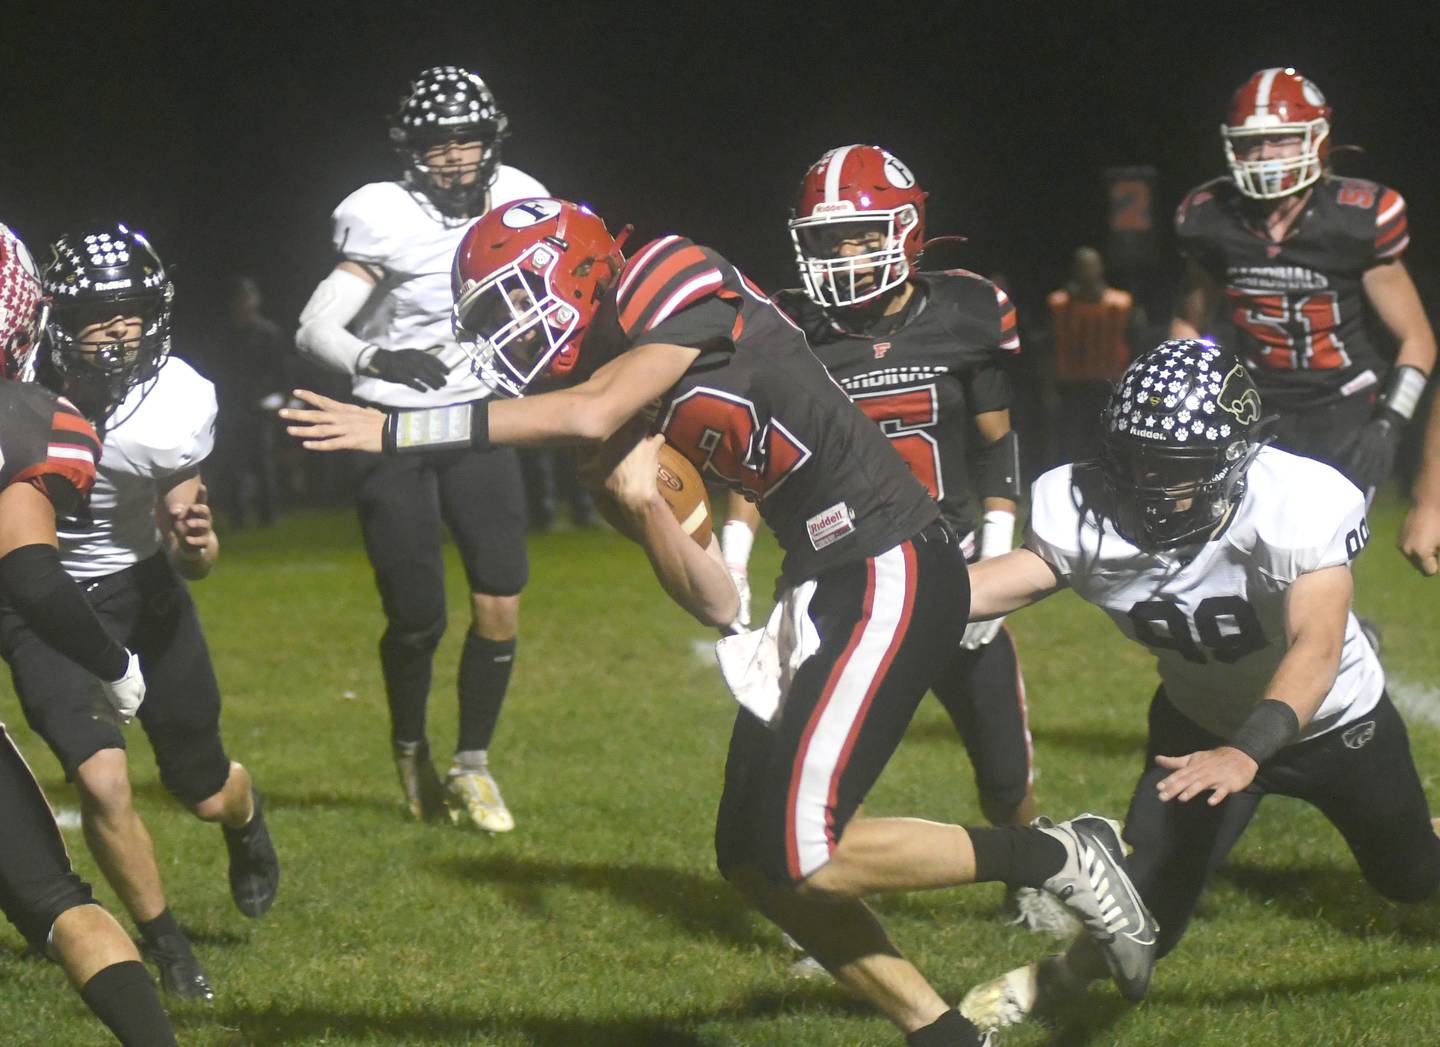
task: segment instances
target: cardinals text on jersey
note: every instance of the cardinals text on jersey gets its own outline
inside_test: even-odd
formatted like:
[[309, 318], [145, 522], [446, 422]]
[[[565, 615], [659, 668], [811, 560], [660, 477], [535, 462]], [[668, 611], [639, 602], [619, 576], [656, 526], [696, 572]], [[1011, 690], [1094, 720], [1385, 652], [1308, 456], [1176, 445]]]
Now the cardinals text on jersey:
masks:
[[62, 564], [73, 578], [90, 578], [111, 574], [153, 556], [162, 544], [153, 511], [166, 480], [197, 468], [213, 448], [217, 409], [214, 387], [181, 359], [169, 356], [153, 382], [133, 388], [111, 416], [119, 422], [105, 431], [99, 469], [88, 506], [57, 524]]
[[[1219, 737], [1232, 737], [1262, 696], [1287, 648], [1284, 607], [1287, 588], [1302, 574], [1351, 562], [1369, 538], [1361, 492], [1330, 466], [1274, 448], [1261, 449], [1247, 473], [1247, 488], [1228, 527], [1219, 537], [1205, 543], [1191, 559], [1140, 552], [1084, 506], [1069, 464], [1045, 473], [1033, 486], [1031, 519], [1023, 544], [1044, 559], [1082, 598], [1102, 608], [1128, 637], [1152, 649], [1169, 701], [1187, 717]], [[1311, 738], [1362, 717], [1375, 706], [1385, 684], [1380, 664], [1350, 613], [1336, 682], [1300, 738]]]
[[1291, 409], [1349, 394], [1379, 382], [1389, 366], [1378, 354], [1366, 326], [1361, 278], [1368, 269], [1399, 257], [1409, 243], [1405, 203], [1397, 191], [1365, 180], [1327, 176], [1316, 183], [1290, 233], [1278, 243], [1259, 231], [1247, 217], [1247, 203], [1228, 178], [1217, 179], [1191, 191], [1177, 209], [1175, 225], [1184, 252], [1223, 290], [1221, 342], [1246, 361], [1267, 404]]
[[[455, 251], [472, 221], [446, 218], [420, 193], [397, 181], [366, 184], [346, 198], [334, 211], [332, 241], [341, 259], [382, 267], [386, 274], [351, 327], [355, 335], [383, 349], [431, 349], [450, 369], [450, 382], [442, 389], [424, 392], [373, 377], [357, 376], [352, 387], [357, 397], [396, 408], [437, 406], [481, 398], [490, 391], [471, 371], [466, 354], [456, 344], [451, 327], [451, 270]], [[547, 195], [541, 183], [510, 166], [501, 166], [488, 197], [491, 207], [519, 199]]]

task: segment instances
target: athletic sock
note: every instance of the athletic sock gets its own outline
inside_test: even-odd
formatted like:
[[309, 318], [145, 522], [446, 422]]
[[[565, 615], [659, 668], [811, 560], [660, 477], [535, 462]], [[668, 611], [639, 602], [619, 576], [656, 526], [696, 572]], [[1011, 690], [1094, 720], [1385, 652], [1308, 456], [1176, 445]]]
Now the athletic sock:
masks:
[[163, 937], [169, 935], [184, 935], [171, 910], [167, 907], [158, 915], [152, 919], [145, 921], [137, 921], [138, 929], [146, 942], [153, 944]]
[[124, 1047], [175, 1047], [177, 1042], [168, 1016], [161, 1002], [155, 983], [142, 963], [138, 961], [123, 961], [104, 968], [93, 976], [79, 991], [81, 998], [92, 1011], [116, 1036]]
[[453, 759], [453, 765], [469, 772], [488, 773], [488, 750], [456, 750]]
[[906, 1035], [908, 1047], [980, 1047], [982, 1040], [981, 1034], [977, 1027], [956, 1010], [950, 1009], [930, 1024]]
[[393, 625], [381, 639], [379, 646], [380, 658], [391, 721], [392, 739], [416, 739], [425, 737], [427, 704], [431, 681], [434, 650], [439, 638], [438, 632], [433, 638], [427, 635], [422, 639], [406, 638], [405, 634], [392, 635]]
[[1065, 865], [1067, 854], [1064, 846], [1048, 834], [1029, 826], [1000, 826], [967, 829], [975, 855], [975, 882], [1003, 882], [1009, 887], [1039, 887]]
[[464, 751], [487, 750], [493, 736], [512, 672], [518, 640], [493, 641], [480, 636], [472, 630], [467, 632], [462, 652], [458, 677], [459, 705], [459, 734], [457, 749]]

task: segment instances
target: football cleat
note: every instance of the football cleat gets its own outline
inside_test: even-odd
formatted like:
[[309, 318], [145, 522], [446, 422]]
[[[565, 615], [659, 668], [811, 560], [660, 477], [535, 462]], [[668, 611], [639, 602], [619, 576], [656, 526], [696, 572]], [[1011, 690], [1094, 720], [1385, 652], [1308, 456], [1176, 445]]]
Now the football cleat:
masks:
[[414, 821], [430, 821], [441, 817], [446, 812], [445, 791], [432, 764], [427, 742], [393, 742], [393, 754], [407, 808]]
[[467, 817], [478, 828], [491, 833], [503, 833], [513, 830], [515, 822], [502, 797], [496, 782], [487, 770], [466, 768], [453, 763], [445, 780], [446, 802], [449, 806], [452, 823], [460, 826]]
[[1125, 869], [1119, 823], [1090, 813], [1057, 824], [1046, 818], [1035, 819], [1034, 826], [1064, 845], [1068, 857], [1062, 869], [1043, 883], [1041, 887], [1061, 900], [1080, 920], [1101, 951], [1115, 983], [1126, 1000], [1136, 1004], [1144, 999], [1155, 964], [1158, 928]]
[[1038, 964], [1031, 964], [1013, 970], [971, 989], [957, 1007], [962, 1015], [985, 1033], [1020, 1023], [1030, 1015], [1038, 1001]]
[[1018, 887], [1007, 896], [1007, 906], [1012, 916], [1010, 922], [1033, 932], [1046, 934], [1057, 939], [1070, 940], [1081, 930], [1078, 922], [1068, 909], [1054, 896], [1036, 888]]
[[258, 793], [252, 792], [253, 812], [251, 820], [239, 829], [221, 826], [229, 855], [229, 878], [232, 897], [237, 908], [247, 917], [258, 918], [264, 915], [274, 903], [280, 879], [280, 865], [263, 816], [262, 805]]
[[166, 934], [153, 941], [142, 942], [140, 946], [143, 955], [159, 970], [161, 986], [166, 993], [181, 999], [212, 1002], [215, 994], [206, 974], [196, 958], [188, 940], [183, 934]]

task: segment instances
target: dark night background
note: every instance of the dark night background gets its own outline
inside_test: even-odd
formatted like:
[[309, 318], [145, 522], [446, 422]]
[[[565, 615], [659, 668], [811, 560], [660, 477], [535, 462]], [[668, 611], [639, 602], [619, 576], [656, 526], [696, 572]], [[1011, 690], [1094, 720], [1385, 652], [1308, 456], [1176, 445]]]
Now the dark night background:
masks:
[[969, 236], [937, 262], [1007, 275], [1022, 305], [1035, 309], [1062, 277], [1071, 248], [1104, 235], [1103, 167], [1122, 163], [1156, 166], [1161, 302], [1175, 268], [1168, 216], [1183, 190], [1224, 170], [1216, 128], [1230, 94], [1257, 67], [1292, 63], [1320, 84], [1337, 112], [1332, 141], [1365, 146], [1339, 169], [1391, 183], [1408, 197], [1414, 241], [1407, 260], [1428, 291], [1440, 267], [1440, 117], [1435, 78], [1440, 42], [1438, 5], [1127, 3], [618, 4], [597, 3], [6, 4], [0, 215], [37, 249], [74, 219], [120, 216], [147, 230], [177, 277], [181, 352], [204, 341], [226, 276], [252, 273], [268, 294], [267, 310], [285, 329], [332, 261], [326, 239], [330, 209], [355, 186], [399, 172], [385, 139], [386, 118], [414, 72], [432, 64], [459, 63], [483, 74], [510, 115], [513, 134], [505, 157], [562, 195], [589, 201], [614, 227], [634, 221], [639, 239], [676, 230], [718, 247], [769, 289], [794, 282], [784, 222], [798, 176], [826, 147], [856, 141], [882, 143], [906, 160], [930, 193], [929, 233]]

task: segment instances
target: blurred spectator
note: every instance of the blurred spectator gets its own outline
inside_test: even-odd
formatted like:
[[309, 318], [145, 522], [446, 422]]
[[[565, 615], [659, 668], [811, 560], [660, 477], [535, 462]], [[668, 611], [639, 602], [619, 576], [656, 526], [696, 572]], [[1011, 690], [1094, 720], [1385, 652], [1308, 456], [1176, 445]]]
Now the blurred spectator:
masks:
[[562, 498], [567, 503], [574, 526], [578, 528], [593, 527], [597, 521], [596, 511], [590, 494], [579, 481], [576, 474], [576, 461], [573, 448], [551, 449], [530, 448], [521, 450], [520, 455], [526, 493], [529, 529], [541, 533], [553, 530], [557, 520], [558, 503]]
[[289, 396], [285, 369], [289, 346], [279, 327], [260, 313], [263, 298], [255, 280], [241, 275], [229, 287], [226, 321], [218, 334], [211, 370], [220, 407], [213, 466], [207, 471], [212, 503], [225, 513], [232, 527], [244, 527], [252, 498], [261, 523], [267, 526], [276, 521], [278, 488], [275, 453], [279, 424], [275, 413]]
[[1072, 461], [1094, 456], [1098, 452], [1099, 418], [1113, 382], [1120, 377], [1138, 347], [1139, 336], [1146, 323], [1143, 310], [1126, 291], [1107, 286], [1103, 258], [1097, 249], [1082, 246], [1074, 252], [1068, 284], [1052, 292], [1047, 299], [1051, 316], [1050, 343], [1056, 406], [1052, 462]]

